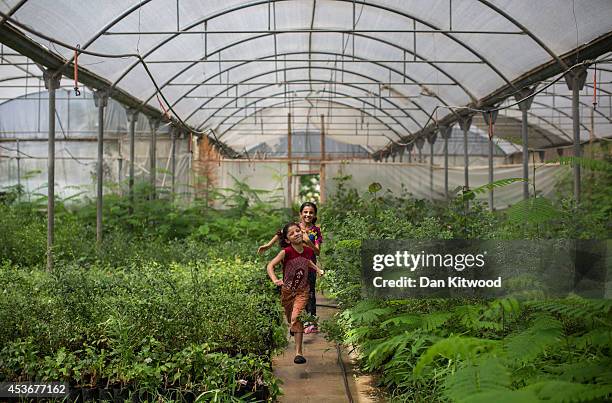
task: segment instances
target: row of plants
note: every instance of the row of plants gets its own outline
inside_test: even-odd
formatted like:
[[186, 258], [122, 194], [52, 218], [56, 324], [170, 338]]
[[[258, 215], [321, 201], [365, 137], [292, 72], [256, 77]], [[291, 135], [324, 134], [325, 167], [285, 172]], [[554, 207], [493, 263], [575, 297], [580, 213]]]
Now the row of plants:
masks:
[[[373, 373], [391, 401], [430, 402], [535, 402], [544, 401], [567, 402], [600, 402], [612, 397], [612, 302], [608, 300], [589, 300], [574, 295], [561, 299], [538, 300], [513, 298], [497, 299], [415, 299], [397, 300], [362, 298], [360, 248], [361, 240], [372, 239], [585, 239], [609, 239], [612, 231], [610, 199], [602, 203], [612, 190], [612, 174], [609, 163], [592, 164], [587, 161], [584, 165], [596, 168], [584, 176], [583, 189], [588, 189], [588, 195], [578, 208], [568, 195], [567, 180], [558, 184], [559, 194], [551, 198], [536, 197], [516, 204], [505, 211], [489, 212], [485, 205], [473, 199], [473, 195], [484, 189], [461, 193], [448, 203], [434, 203], [384, 191], [378, 184], [372, 184], [364, 194], [347, 186], [348, 178], [338, 178], [340, 191], [331, 198], [322, 211], [326, 242], [322, 259], [327, 273], [321, 284], [339, 303], [343, 311], [322, 325], [329, 338], [346, 345], [356, 353], [362, 370]], [[503, 186], [508, 183], [499, 182], [492, 186]]]
[[273, 395], [279, 391], [271, 372], [269, 356], [285, 342], [282, 318], [262, 268], [254, 263], [212, 258], [191, 264], [173, 264], [165, 268], [153, 262], [137, 264], [122, 269], [93, 266], [86, 269], [76, 266], [56, 267], [52, 273], [21, 268], [5, 263], [0, 269], [0, 321], [3, 325], [0, 334], [0, 378], [6, 381], [42, 380], [67, 382], [76, 388], [108, 387], [113, 385], [153, 393], [160, 387], [198, 393], [210, 392], [223, 396], [231, 396], [248, 383], [254, 391], [264, 389]]
[[0, 207], [0, 381], [59, 381], [68, 383], [84, 399], [121, 401], [131, 398], [142, 401], [235, 401], [272, 399], [280, 394], [279, 381], [272, 375], [271, 356], [286, 344], [285, 327], [275, 294], [261, 261], [252, 257], [261, 241], [271, 236], [269, 228], [279, 226], [283, 213], [258, 202], [255, 192], [240, 192], [226, 210], [216, 210], [201, 202], [186, 207], [172, 203], [169, 198], [149, 200], [146, 185], [141, 185], [132, 204], [127, 196], [111, 195], [105, 198], [105, 230], [102, 244], [95, 243], [95, 204], [87, 200], [57, 201], [54, 271], [46, 272], [46, 201], [43, 196], [6, 197]]

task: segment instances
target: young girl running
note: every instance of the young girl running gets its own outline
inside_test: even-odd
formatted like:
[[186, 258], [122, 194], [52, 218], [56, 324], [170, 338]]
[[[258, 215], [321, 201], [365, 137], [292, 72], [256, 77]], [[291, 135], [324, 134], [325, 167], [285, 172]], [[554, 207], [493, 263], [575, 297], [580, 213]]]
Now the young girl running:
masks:
[[[282, 249], [277, 256], [268, 263], [267, 268], [268, 275], [275, 285], [281, 286], [281, 303], [290, 326], [290, 334], [295, 337], [296, 353], [293, 363], [302, 364], [307, 361], [303, 356], [302, 345], [304, 328], [298, 318], [308, 301], [309, 285], [309, 272], [317, 273], [323, 276], [324, 272], [315, 265], [312, 260], [314, 253], [313, 249], [303, 244], [303, 234], [298, 223], [289, 223], [283, 227], [280, 242]], [[283, 279], [279, 280], [274, 271], [275, 266], [282, 262], [283, 266]]]
[[[312, 260], [315, 265], [317, 261], [316, 256], [320, 255], [320, 246], [323, 241], [322, 233], [319, 227], [315, 225], [317, 218], [317, 205], [311, 202], [304, 202], [300, 208], [300, 221], [299, 225], [303, 235], [303, 240], [306, 245], [313, 249], [314, 253]], [[306, 312], [313, 316], [316, 316], [316, 274], [309, 271], [309, 279], [310, 285], [308, 302], [306, 306]], [[257, 252], [260, 254], [264, 252], [272, 246], [277, 241], [281, 240], [281, 231], [278, 231], [274, 237], [266, 244], [259, 247]], [[306, 325], [305, 333], [314, 333], [318, 332], [317, 327], [313, 324]]]

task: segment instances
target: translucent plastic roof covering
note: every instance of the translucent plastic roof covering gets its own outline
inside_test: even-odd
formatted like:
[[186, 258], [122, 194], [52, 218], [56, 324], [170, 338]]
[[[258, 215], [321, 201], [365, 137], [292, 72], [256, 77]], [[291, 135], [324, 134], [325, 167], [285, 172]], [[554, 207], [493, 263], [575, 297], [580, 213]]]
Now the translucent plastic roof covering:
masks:
[[[37, 93], [44, 91], [45, 87], [42, 70], [30, 59], [21, 55], [8, 47], [0, 44], [0, 104], [7, 101], [30, 94]], [[72, 88], [74, 83], [65, 77], [61, 82], [61, 87], [66, 88]]]
[[[325, 114], [326, 135], [371, 149], [382, 148], [389, 142], [422, 131], [435, 107], [445, 106], [436, 113], [437, 120], [452, 112], [447, 107], [474, 104], [543, 65], [612, 31], [612, 6], [609, 0], [540, 0], [536, 1], [482, 0], [380, 0], [376, 1], [332, 0], [237, 1], [227, 0], [107, 0], [91, 2], [29, 0], [0, 2], [0, 10], [19, 23], [66, 44], [109, 55], [140, 53], [176, 114], [195, 129], [214, 131], [219, 139], [238, 150], [258, 143], [244, 137], [287, 135], [287, 113], [294, 112], [293, 131], [308, 131], [320, 124], [320, 114]], [[80, 54], [79, 64], [151, 106], [160, 108], [153, 83], [135, 58], [107, 58]], [[571, 134], [571, 94], [563, 80], [536, 97], [530, 116], [530, 124], [543, 127], [541, 133], [552, 133], [550, 145], [565, 144]], [[611, 65], [599, 70], [601, 90], [593, 131], [595, 136], [612, 136], [610, 121]], [[54, 53], [71, 60], [73, 51], [21, 29], [25, 34]], [[585, 106], [590, 106], [588, 85], [580, 99]], [[590, 128], [583, 124], [581, 137], [588, 140]], [[517, 109], [504, 113], [511, 118], [521, 116]]]

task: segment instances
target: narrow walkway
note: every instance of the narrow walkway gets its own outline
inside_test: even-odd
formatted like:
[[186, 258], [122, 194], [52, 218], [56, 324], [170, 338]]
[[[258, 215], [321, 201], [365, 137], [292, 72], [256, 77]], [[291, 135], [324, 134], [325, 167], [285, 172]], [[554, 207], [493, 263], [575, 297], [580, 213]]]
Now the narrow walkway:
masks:
[[[334, 343], [326, 341], [323, 334], [304, 334], [304, 355], [307, 360], [307, 364], [299, 365], [293, 363], [295, 348], [293, 337], [284, 352], [273, 360], [274, 375], [283, 381], [282, 388], [285, 394], [279, 398], [279, 402], [296, 402], [343, 403], [350, 402], [346, 389], [343, 371], [338, 361], [338, 352]], [[342, 358], [347, 374], [346, 378], [353, 402], [374, 402], [375, 400], [367, 396], [372, 390], [368, 385], [369, 379], [361, 378], [357, 379], [353, 374], [352, 365], [347, 357], [346, 352], [342, 352]], [[321, 321], [330, 318], [338, 310], [323, 306], [317, 306], [317, 313]], [[317, 295], [317, 303], [323, 305], [334, 305], [334, 303], [321, 295]]]

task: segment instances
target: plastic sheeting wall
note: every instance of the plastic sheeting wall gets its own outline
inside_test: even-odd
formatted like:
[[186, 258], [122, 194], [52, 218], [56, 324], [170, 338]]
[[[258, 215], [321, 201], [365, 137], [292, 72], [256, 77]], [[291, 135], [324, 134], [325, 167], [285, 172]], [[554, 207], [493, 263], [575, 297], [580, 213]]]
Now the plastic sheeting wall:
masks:
[[[47, 193], [47, 141], [21, 141], [18, 146], [21, 154], [17, 154], [17, 142], [0, 142], [0, 191], [7, 187], [20, 183], [28, 193]], [[56, 165], [55, 180], [57, 197], [64, 198], [82, 192], [88, 196], [95, 197], [97, 153], [97, 142], [65, 141], [57, 140], [56, 145]], [[104, 174], [105, 182], [117, 183], [121, 182], [126, 188], [129, 171], [129, 140], [124, 135], [119, 142], [116, 138], [104, 141]], [[176, 139], [176, 192], [191, 194], [191, 155], [188, 151], [188, 140]], [[170, 158], [171, 152], [171, 139], [158, 137], [156, 165], [157, 169], [156, 186], [170, 188], [172, 179]], [[138, 138], [135, 143], [135, 180], [149, 181], [149, 154], [150, 140], [145, 138]]]
[[246, 184], [252, 189], [267, 191], [259, 195], [261, 199], [279, 207], [285, 206], [288, 195], [287, 188], [287, 178], [288, 166], [287, 162], [276, 161], [263, 161], [233, 160], [222, 160], [217, 171], [218, 177], [215, 187], [218, 189], [224, 189], [235, 188], [236, 179], [237, 180]]
[[[431, 169], [429, 165], [419, 164], [391, 163], [377, 163], [369, 161], [354, 161], [345, 163], [337, 162], [326, 162], [326, 175], [328, 179], [325, 185], [328, 198], [337, 191], [337, 181], [331, 179], [338, 176], [351, 175], [348, 186], [357, 189], [361, 192], [365, 192], [370, 184], [374, 182], [380, 183], [384, 191], [388, 189], [398, 196], [402, 194], [404, 190], [416, 198], [440, 200], [444, 198], [444, 167], [433, 166], [433, 189], [431, 185]], [[567, 167], [562, 167], [550, 164], [546, 165], [538, 164], [535, 176], [536, 191], [538, 195], [548, 196], [552, 194], [558, 177], [567, 171]], [[494, 205], [496, 209], [503, 208], [522, 200], [522, 183], [518, 182], [494, 190]], [[469, 184], [472, 189], [488, 183], [488, 168], [484, 166], [471, 166], [469, 173]], [[502, 165], [494, 168], [494, 180], [522, 177], [522, 165]], [[448, 174], [449, 192], [464, 185], [464, 167], [449, 167]], [[487, 201], [488, 193], [478, 194], [478, 199]], [[533, 166], [530, 166], [529, 179], [533, 182]]]

